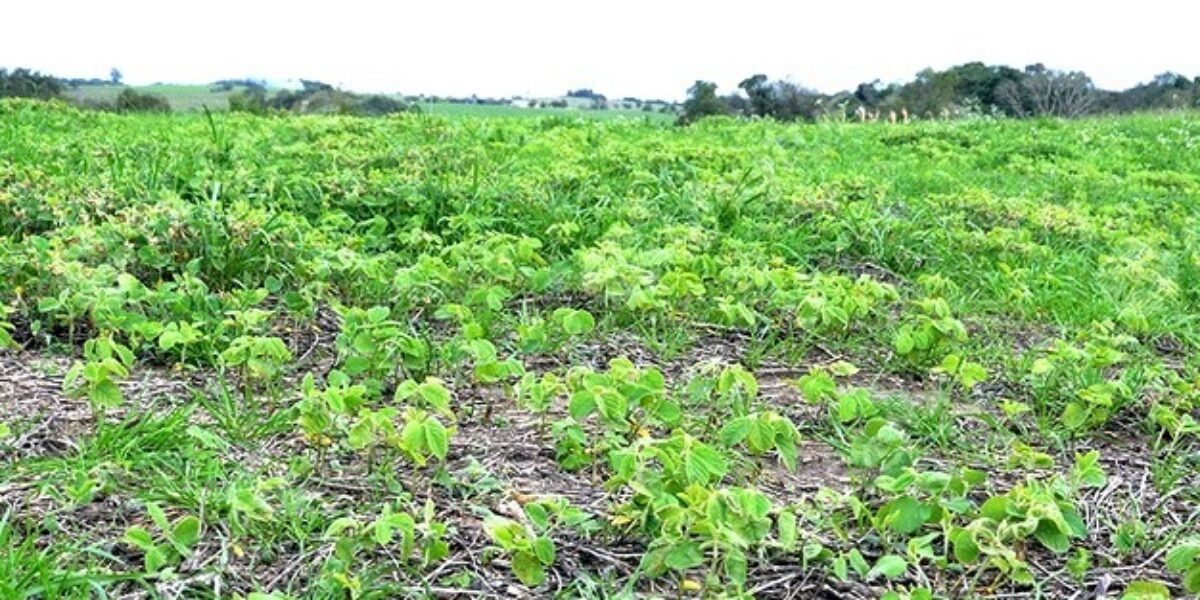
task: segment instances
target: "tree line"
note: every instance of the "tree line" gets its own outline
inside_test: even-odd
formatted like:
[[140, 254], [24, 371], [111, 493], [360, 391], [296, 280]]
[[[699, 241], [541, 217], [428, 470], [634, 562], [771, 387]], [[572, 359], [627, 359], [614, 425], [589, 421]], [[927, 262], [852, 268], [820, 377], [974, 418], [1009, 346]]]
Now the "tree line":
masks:
[[785, 121], [814, 121], [822, 119], [893, 120], [948, 118], [983, 116], [1072, 118], [1096, 114], [1193, 108], [1200, 106], [1200, 77], [1191, 78], [1171, 72], [1160, 74], [1148, 82], [1120, 91], [1100, 90], [1086, 73], [1053, 69], [1039, 63], [1020, 68], [971, 62], [939, 71], [926, 68], [907, 83], [884, 84], [877, 80], [859, 84], [855, 89], [829, 94], [818, 92], [788, 81], [769, 79], [766, 75], [756, 74], [743, 80], [733, 94], [720, 95], [714, 82], [698, 81], [690, 87], [679, 122], [686, 124], [711, 114], [772, 118]]
[[[278, 112], [346, 114], [372, 116], [419, 110], [417, 106], [389, 96], [357, 94], [338, 89], [329, 84], [317, 81], [301, 80], [302, 87], [298, 90], [280, 90], [273, 93], [267, 89], [264, 82], [249, 79], [214, 81], [212, 91], [228, 92], [229, 110], [256, 113]], [[71, 97], [67, 92], [72, 88], [84, 85], [106, 85], [119, 86], [122, 77], [118, 69], [113, 69], [108, 80], [90, 79], [64, 79], [23, 68], [9, 70], [0, 68], [0, 97], [20, 97], [46, 100], [59, 99], [87, 109], [115, 112], [168, 112], [172, 109], [166, 97], [125, 87], [112, 100], [105, 100]]]

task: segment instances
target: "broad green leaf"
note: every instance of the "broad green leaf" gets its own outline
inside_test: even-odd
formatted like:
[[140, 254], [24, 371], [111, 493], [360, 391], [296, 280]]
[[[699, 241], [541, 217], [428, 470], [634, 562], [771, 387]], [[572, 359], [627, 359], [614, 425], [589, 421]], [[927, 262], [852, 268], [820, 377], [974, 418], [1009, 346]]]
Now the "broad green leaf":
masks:
[[381, 306], [374, 306], [367, 310], [368, 320], [373, 323], [378, 323], [386, 320], [390, 313], [390, 311], [387, 307]]
[[545, 575], [544, 565], [532, 553], [526, 552], [516, 552], [512, 559], [512, 568], [513, 572], [522, 583], [529, 587], [536, 587], [544, 581]]
[[1161, 582], [1144, 580], [1135, 580], [1127, 585], [1120, 600], [1170, 600], [1171, 596], [1169, 588]]
[[1035, 537], [1048, 549], [1058, 554], [1066, 553], [1070, 546], [1069, 536], [1059, 528], [1059, 526], [1049, 519], [1043, 519], [1038, 522], [1038, 525], [1034, 532]]
[[1200, 557], [1200, 541], [1191, 541], [1179, 544], [1173, 547], [1167, 552], [1165, 562], [1168, 569], [1173, 572], [1180, 573], [1191, 567]]
[[701, 444], [696, 444], [684, 455], [684, 466], [689, 482], [703, 484], [720, 479], [726, 472], [727, 468], [725, 460], [714, 450]]
[[563, 318], [563, 323], [564, 331], [570, 335], [581, 335], [589, 333], [595, 328], [595, 321], [593, 317], [589, 312], [581, 310], [574, 310]]
[[171, 533], [172, 541], [186, 548], [192, 546], [199, 541], [201, 524], [199, 518], [189, 515], [181, 518], [175, 523]]
[[425, 423], [424, 430], [426, 443], [431, 453], [439, 459], [444, 460], [448, 453], [448, 440], [449, 436], [447, 430], [437, 418], [429, 418]]
[[1195, 594], [1200, 594], [1200, 563], [1196, 563], [1183, 574], [1183, 587], [1189, 592]]
[[878, 514], [882, 521], [889, 524], [895, 532], [907, 535], [916, 532], [929, 518], [932, 512], [931, 507], [908, 496], [902, 496], [881, 507]]
[[183, 343], [184, 338], [178, 331], [172, 330], [166, 330], [159, 336], [159, 347], [163, 350], [169, 350], [178, 345]]
[[726, 576], [739, 587], [745, 586], [747, 577], [747, 559], [743, 551], [735, 547], [730, 549], [726, 555], [724, 562], [724, 567]]
[[973, 563], [979, 558], [980, 550], [974, 539], [970, 531], [966, 529], [959, 528], [951, 531], [949, 537], [953, 546], [953, 551], [956, 559], [960, 562], [967, 564]]
[[145, 507], [151, 519], [162, 533], [168, 533], [170, 530], [170, 524], [164, 511], [155, 503], [151, 502], [147, 502]]
[[156, 573], [168, 564], [168, 559], [165, 553], [161, 548], [155, 547], [145, 552], [144, 561], [145, 568], [148, 573]]
[[123, 397], [121, 390], [113, 381], [105, 379], [95, 386], [89, 396], [92, 401], [98, 406], [106, 408], [115, 408], [121, 404]]
[[895, 579], [904, 575], [907, 569], [907, 563], [904, 558], [897, 555], [885, 555], [880, 557], [867, 575], [868, 580], [880, 574], [888, 579]]
[[739, 443], [749, 435], [752, 426], [750, 417], [742, 416], [731, 420], [719, 431], [719, 438], [722, 444], [727, 447], [731, 447]]
[[901, 355], [909, 355], [914, 349], [915, 345], [915, 341], [910, 330], [901, 329], [896, 335], [893, 341], [893, 345], [896, 352]]
[[699, 545], [693, 542], [679, 542], [670, 548], [667, 552], [664, 560], [666, 565], [670, 568], [677, 571], [684, 571], [698, 566], [703, 563], [704, 557], [700, 550]]
[[538, 502], [529, 502], [524, 505], [523, 509], [526, 515], [534, 526], [539, 530], [546, 530], [549, 526], [550, 515], [544, 506]]
[[779, 544], [786, 550], [792, 550], [798, 541], [797, 524], [796, 514], [790, 510], [783, 510], [777, 516], [777, 524], [779, 535]]
[[127, 529], [124, 536], [124, 540], [131, 545], [145, 552], [149, 551], [155, 547], [152, 536], [148, 531], [141, 527], [134, 526]]
[[597, 398], [597, 405], [602, 416], [610, 423], [624, 423], [628, 412], [628, 405], [625, 396], [615, 391], [606, 391], [599, 394]]
[[533, 547], [535, 555], [542, 564], [548, 566], [553, 564], [556, 556], [555, 547], [552, 540], [544, 535], [534, 540]]
[[847, 377], [855, 374], [859, 372], [858, 367], [848, 361], [838, 360], [829, 366], [830, 372], [836, 376], [841, 377]]
[[574, 393], [570, 399], [569, 410], [571, 417], [577, 420], [582, 420], [588, 416], [596, 407], [596, 402], [595, 395], [591, 392], [587, 390], [581, 390]]

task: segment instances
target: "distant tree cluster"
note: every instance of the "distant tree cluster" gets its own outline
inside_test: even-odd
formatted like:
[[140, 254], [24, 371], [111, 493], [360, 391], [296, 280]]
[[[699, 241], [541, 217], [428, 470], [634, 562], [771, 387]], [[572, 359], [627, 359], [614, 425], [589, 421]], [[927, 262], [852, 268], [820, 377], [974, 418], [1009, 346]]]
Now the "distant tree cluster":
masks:
[[607, 97], [603, 94], [598, 93], [589, 88], [580, 88], [582, 89], [572, 90], [567, 92], [566, 97], [585, 99], [602, 102], [606, 101]]
[[126, 88], [121, 91], [113, 102], [113, 109], [117, 112], [170, 112], [171, 106], [165, 97], [148, 93], [141, 93], [131, 88]]
[[64, 87], [61, 81], [57, 78], [27, 69], [17, 68], [10, 72], [5, 69], [0, 68], [0, 97], [17, 97], [47, 99], [58, 97], [62, 92]]
[[367, 116], [378, 116], [420, 110], [417, 106], [391, 96], [356, 94], [337, 89], [332, 85], [318, 81], [301, 80], [302, 89], [298, 90], [281, 90], [272, 96], [261, 86], [247, 87], [234, 92], [228, 98], [230, 111], [260, 114], [273, 111], [313, 114], [337, 114]]
[[1191, 108], [1200, 107], [1200, 77], [1190, 78], [1172, 73], [1165, 73], [1148, 82], [1123, 91], [1099, 90], [1084, 72], [1051, 69], [1040, 63], [1017, 69], [1005, 66], [971, 62], [939, 71], [928, 69], [921, 71], [909, 83], [884, 85], [878, 80], [859, 84], [854, 90], [827, 94], [804, 88], [791, 82], [769, 79], [766, 75], [756, 74], [742, 81], [736, 94], [718, 96], [715, 83], [699, 81], [692, 85], [679, 122], [685, 124], [707, 115], [729, 115], [770, 118], [786, 121], [812, 121], [827, 118], [868, 120], [886, 115], [890, 118], [945, 118], [988, 115], [1020, 118], [1041, 116], [1071, 118], [1093, 114]]
[[[82, 84], [91, 84], [93, 80], [65, 80], [23, 68], [18, 68], [11, 71], [0, 69], [0, 98], [10, 97], [34, 98], [43, 100], [63, 99], [63, 93], [67, 88]], [[79, 100], [74, 102], [83, 108], [116, 112], [170, 112], [170, 105], [165, 98], [151, 94], [141, 93], [126, 87], [112, 101], [92, 100]], [[121, 80], [120, 71], [113, 69], [108, 80], [94, 80], [103, 85], [114, 85]]]
[[240, 88], [259, 89], [265, 90], [267, 86], [266, 81], [247, 78], [245, 79], [225, 79], [216, 81], [211, 84], [211, 90], [217, 92], [227, 92], [236, 90]]

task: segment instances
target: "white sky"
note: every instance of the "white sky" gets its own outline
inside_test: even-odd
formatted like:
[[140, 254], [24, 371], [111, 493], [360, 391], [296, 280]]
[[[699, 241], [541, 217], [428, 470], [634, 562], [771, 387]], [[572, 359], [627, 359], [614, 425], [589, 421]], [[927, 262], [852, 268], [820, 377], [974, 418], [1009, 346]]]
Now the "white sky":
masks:
[[1125, 88], [1169, 69], [1192, 77], [1200, 73], [1200, 2], [1185, 0], [1092, 0], [1005, 0], [988, 2], [917, 0], [792, 1], [726, 0], [721, 2], [633, 0], [551, 1], [427, 0], [423, 2], [212, 0], [187, 1], [3, 0], [0, 4], [0, 66], [25, 66], [67, 77], [107, 77], [110, 67], [120, 67], [129, 83], [201, 82], [250, 76], [278, 80], [301, 77], [336, 83], [351, 90], [481, 96], [559, 95], [572, 88], [590, 87], [609, 96], [681, 99], [694, 79], [713, 80], [728, 92], [744, 77], [760, 72], [826, 91], [846, 89], [867, 80], [904, 81], [926, 66], [941, 68], [973, 60], [1019, 66], [1040, 61], [1051, 67], [1084, 70], [1103, 88]]

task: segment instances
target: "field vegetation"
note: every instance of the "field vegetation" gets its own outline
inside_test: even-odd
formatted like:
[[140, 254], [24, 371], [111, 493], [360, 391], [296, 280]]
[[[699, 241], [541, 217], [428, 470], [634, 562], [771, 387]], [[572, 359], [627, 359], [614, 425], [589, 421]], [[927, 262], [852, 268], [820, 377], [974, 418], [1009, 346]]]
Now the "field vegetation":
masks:
[[682, 128], [645, 120], [521, 119], [403, 113], [379, 118], [231, 113], [120, 115], [25, 99], [0, 101], [0, 447], [0, 596], [19, 598], [163, 597], [330, 598], [459, 597], [1059, 598], [1084, 597], [1169, 598], [1200, 592], [1200, 151], [1200, 120], [1190, 113], [1106, 118], [795, 124], [713, 117]]

